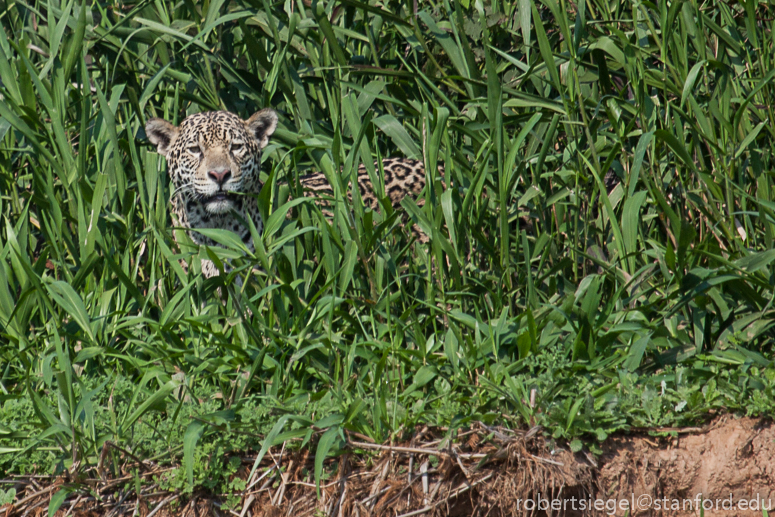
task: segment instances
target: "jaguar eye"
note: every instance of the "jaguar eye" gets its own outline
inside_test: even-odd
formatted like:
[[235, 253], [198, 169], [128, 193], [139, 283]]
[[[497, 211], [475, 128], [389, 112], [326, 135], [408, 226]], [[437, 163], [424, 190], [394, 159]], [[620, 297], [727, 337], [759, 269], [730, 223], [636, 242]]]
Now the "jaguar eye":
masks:
[[241, 142], [233, 142], [231, 145], [231, 152], [234, 153], [240, 152], [243, 148], [243, 143]]
[[201, 149], [199, 145], [193, 145], [195, 146], [191, 146], [187, 149], [189, 153], [194, 155], [197, 156], [201, 155]]

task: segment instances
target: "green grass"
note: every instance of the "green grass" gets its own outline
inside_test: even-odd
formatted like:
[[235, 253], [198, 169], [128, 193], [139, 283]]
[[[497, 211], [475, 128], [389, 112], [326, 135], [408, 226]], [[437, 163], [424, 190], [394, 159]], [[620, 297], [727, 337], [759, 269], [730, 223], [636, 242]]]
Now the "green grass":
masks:
[[[344, 448], [346, 429], [383, 442], [425, 424], [456, 430], [478, 420], [518, 427], [540, 423], [550, 436], [596, 450], [596, 442], [619, 429], [695, 424], [720, 411], [770, 415], [774, 407], [775, 194], [773, 182], [775, 79], [773, 8], [765, 3], [638, 2], [470, 1], [419, 2], [416, 15], [406, 2], [286, 2], [248, 1], [101, 3], [55, 1], [0, 2], [0, 225], [0, 470], [14, 473], [94, 467], [107, 441], [155, 461], [183, 464], [169, 486], [188, 489], [231, 476], [228, 462], [214, 466], [198, 461], [213, 451], [261, 450], [284, 441], [316, 450], [319, 460]], [[253, 257], [222, 233], [225, 248], [199, 249], [169, 225], [166, 166], [144, 138], [144, 122], [152, 115], [179, 122], [189, 113], [225, 108], [246, 117], [266, 105], [280, 112], [280, 126], [264, 155], [265, 187], [258, 200], [269, 221]], [[375, 213], [343, 198], [357, 165], [397, 154], [444, 166], [448, 189], [432, 166], [424, 206], [403, 202], [411, 218], [431, 237], [428, 246], [415, 243], [390, 205]], [[321, 169], [337, 187], [334, 218], [329, 222], [312, 204], [286, 205], [300, 174]], [[197, 257], [234, 260], [234, 273], [205, 281], [199, 273]], [[620, 180], [610, 193], [603, 183], [609, 170]]]

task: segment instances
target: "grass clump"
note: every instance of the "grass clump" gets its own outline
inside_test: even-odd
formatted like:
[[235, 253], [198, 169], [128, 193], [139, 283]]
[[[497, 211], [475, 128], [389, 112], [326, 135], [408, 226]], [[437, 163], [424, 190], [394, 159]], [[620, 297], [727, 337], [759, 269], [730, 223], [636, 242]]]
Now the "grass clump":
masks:
[[[693, 424], [715, 411], [767, 414], [773, 410], [773, 235], [772, 16], [766, 4], [560, 2], [426, 2], [415, 11], [398, 2], [285, 2], [62, 2], [7, 3], [0, 33], [0, 218], [3, 226], [0, 271], [0, 452], [0, 467], [12, 473], [94, 467], [108, 441], [144, 459], [174, 462], [184, 469], [167, 481], [176, 489], [232, 482], [231, 460], [205, 465], [205, 457], [292, 441], [325, 457], [343, 448], [346, 429], [383, 443], [424, 424], [455, 430], [477, 421], [521, 427], [540, 423], [554, 439], [597, 441], [620, 429]], [[197, 249], [181, 232], [178, 247], [168, 218], [168, 181], [141, 128], [151, 115], [178, 122], [187, 114], [224, 108], [246, 117], [265, 105], [280, 112], [280, 126], [264, 155], [265, 186], [258, 203], [274, 223], [267, 224], [255, 257], [236, 249]], [[310, 204], [286, 205], [306, 170], [323, 170], [336, 185], [340, 201], [357, 165], [394, 154], [443, 165], [448, 189], [432, 166], [422, 208], [407, 199], [403, 208], [431, 239], [428, 245], [413, 244], [395, 212], [336, 202], [331, 221]], [[205, 281], [199, 272], [196, 257], [234, 260], [234, 273]]]

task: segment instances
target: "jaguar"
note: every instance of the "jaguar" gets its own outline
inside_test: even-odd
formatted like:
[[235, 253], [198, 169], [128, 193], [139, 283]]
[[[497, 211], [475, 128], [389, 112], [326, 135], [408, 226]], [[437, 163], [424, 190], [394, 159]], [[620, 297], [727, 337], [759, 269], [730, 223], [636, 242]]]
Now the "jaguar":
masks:
[[[191, 229], [225, 229], [233, 231], [240, 237], [251, 252], [255, 250], [250, 229], [246, 223], [249, 218], [259, 233], [263, 231], [263, 221], [258, 209], [256, 197], [247, 194], [258, 194], [263, 186], [260, 176], [261, 154], [277, 127], [278, 115], [272, 108], [259, 110], [246, 120], [228, 111], [205, 112], [189, 115], [177, 126], [161, 118], [149, 118], [145, 127], [147, 137], [159, 154], [166, 158], [171, 184], [171, 210], [174, 225], [188, 230], [191, 239], [198, 245], [217, 246], [215, 241]], [[394, 207], [398, 207], [402, 199], [408, 195], [415, 197], [424, 189], [426, 179], [424, 166], [421, 161], [404, 158], [387, 158], [382, 161], [384, 176], [385, 193]], [[325, 194], [332, 194], [333, 190], [322, 171], [300, 177], [305, 196], [314, 197], [322, 207], [326, 207]], [[357, 187], [365, 205], [377, 210], [378, 198], [365, 167], [361, 165], [357, 172]], [[217, 276], [218, 270], [212, 262], [204, 260], [202, 264], [203, 274], [207, 277]]]

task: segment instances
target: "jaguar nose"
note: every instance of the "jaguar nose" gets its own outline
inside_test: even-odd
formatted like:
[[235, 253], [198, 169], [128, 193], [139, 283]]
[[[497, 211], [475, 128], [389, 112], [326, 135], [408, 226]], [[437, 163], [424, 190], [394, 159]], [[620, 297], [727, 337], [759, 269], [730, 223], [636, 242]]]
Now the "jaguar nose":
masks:
[[226, 168], [222, 168], [224, 169], [212, 170], [208, 172], [208, 176], [214, 180], [218, 186], [222, 186], [231, 176], [231, 171]]

